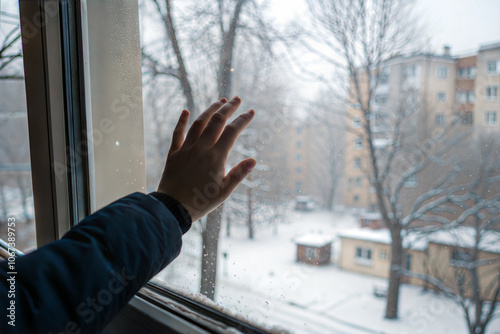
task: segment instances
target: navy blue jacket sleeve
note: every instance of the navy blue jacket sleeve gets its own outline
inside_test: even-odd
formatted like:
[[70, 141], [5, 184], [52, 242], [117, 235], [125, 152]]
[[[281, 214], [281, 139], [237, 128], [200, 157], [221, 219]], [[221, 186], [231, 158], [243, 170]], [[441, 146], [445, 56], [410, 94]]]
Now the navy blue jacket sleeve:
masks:
[[182, 232], [178, 221], [166, 205], [152, 196], [139, 193], [134, 193], [111, 204], [86, 218], [62, 238], [16, 260], [15, 327], [8, 324], [10, 311], [6, 309], [10, 304], [7, 295], [9, 289], [7, 261], [0, 262], [0, 275], [2, 279], [0, 286], [0, 307], [5, 313], [0, 322], [0, 333], [97, 333], [108, 323], [145, 283], [172, 261], [180, 253]]

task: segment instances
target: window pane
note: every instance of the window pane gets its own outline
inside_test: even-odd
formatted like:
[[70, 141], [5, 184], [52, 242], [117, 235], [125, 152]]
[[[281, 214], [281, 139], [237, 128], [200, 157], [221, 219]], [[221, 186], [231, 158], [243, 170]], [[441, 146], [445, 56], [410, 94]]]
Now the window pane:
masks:
[[2, 1], [0, 8], [0, 158], [0, 238], [7, 240], [9, 223], [15, 221], [15, 247], [23, 251], [28, 251], [36, 248], [35, 224], [32, 192], [27, 113], [20, 33], [20, 25], [18, 1]]
[[[174, 126], [182, 109], [190, 109], [192, 122], [209, 104], [221, 97], [242, 96], [241, 112], [254, 107], [257, 117], [236, 143], [226, 168], [249, 156], [257, 159], [258, 167], [224, 204], [217, 241], [205, 241], [206, 219], [198, 220], [183, 238], [183, 248], [179, 258], [157, 276], [172, 288], [190, 294], [200, 294], [202, 280], [211, 279], [212, 291], [203, 291], [205, 296], [234, 313], [270, 327], [278, 326], [297, 333], [351, 332], [360, 326], [370, 331], [412, 332], [411, 316], [440, 303], [443, 312], [424, 329], [430, 333], [467, 331], [458, 306], [443, 296], [420, 293], [422, 289], [437, 289], [428, 282], [454, 282], [457, 263], [451, 268], [449, 251], [458, 237], [439, 234], [422, 242], [405, 229], [453, 222], [465, 209], [485, 205], [479, 199], [474, 207], [472, 195], [464, 203], [446, 202], [446, 195], [457, 202], [468, 188], [480, 183], [486, 201], [494, 200], [486, 194], [498, 194], [498, 166], [492, 163], [490, 184], [476, 178], [482, 167], [475, 162], [492, 162], [496, 147], [486, 153], [496, 138], [478, 144], [469, 137], [465, 143], [445, 136], [474, 130], [474, 139], [494, 130], [499, 110], [491, 100], [498, 95], [493, 69], [498, 60], [498, 45], [485, 42], [500, 39], [499, 35], [484, 37], [471, 33], [470, 38], [460, 38], [459, 27], [443, 27], [454, 44], [462, 43], [458, 50], [434, 46], [425, 53], [412, 53], [425, 48], [414, 38], [379, 43], [388, 49], [364, 51], [363, 36], [373, 41], [373, 36], [385, 36], [378, 30], [384, 19], [377, 16], [385, 2], [368, 1], [376, 10], [354, 7], [368, 2], [310, 0], [306, 2], [270, 1], [268, 8], [259, 1], [165, 1], [139, 0], [140, 46], [113, 55], [95, 49], [94, 60], [104, 54], [118, 72], [134, 68], [131, 57], [142, 64], [142, 114], [139, 99], [118, 93], [106, 81], [107, 75], [99, 70], [102, 96], [117, 94], [106, 103], [116, 110], [132, 110], [137, 122], [124, 130], [125, 139], [109, 140], [109, 152], [124, 147], [123, 140], [128, 139], [129, 155], [146, 164], [145, 192], [157, 189]], [[394, 2], [395, 26], [389, 27], [389, 35], [398, 39], [408, 22], [405, 10], [408, 2]], [[467, 220], [479, 219], [488, 226], [500, 215], [497, 203]], [[344, 27], [354, 27], [366, 21], [366, 33], [348, 30], [350, 46], [342, 49], [343, 36], [330, 34]], [[386, 321], [386, 302], [399, 300], [399, 314]], [[322, 266], [296, 262], [299, 255], [318, 260], [325, 258], [327, 253], [331, 260]], [[116, 22], [97, 12], [93, 22], [95, 33], [99, 33], [100, 22]], [[297, 26], [315, 33], [303, 34], [283, 28], [299, 17]], [[309, 234], [315, 235], [304, 250], [293, 240]], [[107, 153], [95, 159], [96, 166], [112, 166]], [[465, 238], [475, 233], [468, 224], [456, 234]], [[393, 268], [412, 270], [395, 281]], [[352, 21], [331, 30], [328, 25], [345, 18]], [[373, 215], [371, 224], [360, 225], [361, 214]], [[217, 273], [212, 280], [202, 269], [202, 262]], [[496, 13], [499, 6], [476, 4], [487, 12]], [[439, 6], [428, 1], [428, 12], [437, 15]], [[427, 283], [410, 275], [434, 275]], [[391, 249], [394, 235], [401, 235], [400, 245]], [[401, 291], [405, 298], [394, 299], [388, 292]], [[116, 167], [104, 171], [101, 175], [115, 175]], [[439, 30], [430, 23], [425, 23], [437, 37]], [[396, 281], [402, 284], [395, 290], [386, 287]], [[360, 13], [368, 13], [366, 19], [355, 21]], [[457, 9], [444, 4], [448, 15]], [[204, 250], [215, 245], [215, 251], [204, 255]], [[130, 79], [124, 75], [120, 83], [126, 86]], [[126, 21], [120, 17], [113, 17], [120, 24]], [[373, 286], [382, 286], [374, 296]], [[500, 241], [493, 232], [492, 243]], [[446, 275], [435, 267], [448, 269]], [[134, 30], [125, 31], [134, 38]], [[456, 122], [457, 113], [464, 120]], [[145, 147], [143, 161], [140, 148]], [[472, 56], [465, 50], [475, 50]]]

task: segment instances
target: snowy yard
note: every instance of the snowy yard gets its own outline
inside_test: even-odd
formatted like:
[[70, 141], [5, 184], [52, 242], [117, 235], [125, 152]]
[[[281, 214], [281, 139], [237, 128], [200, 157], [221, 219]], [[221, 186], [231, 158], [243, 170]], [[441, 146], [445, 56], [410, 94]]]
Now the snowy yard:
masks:
[[[461, 309], [443, 296], [430, 292], [424, 293], [421, 288], [409, 285], [402, 285], [400, 301], [400, 320], [392, 321], [384, 319], [385, 299], [373, 296], [373, 286], [386, 286], [386, 280], [341, 270], [335, 264], [319, 267], [295, 263], [296, 247], [292, 238], [311, 232], [335, 235], [340, 231], [356, 227], [357, 223], [352, 216], [319, 212], [302, 213], [292, 212], [287, 223], [279, 225], [278, 234], [273, 236], [272, 228], [258, 231], [255, 240], [247, 240], [244, 229], [233, 229], [231, 237], [226, 237], [222, 228], [219, 249], [218, 281], [216, 295], [216, 302], [232, 312], [268, 326], [286, 330], [291, 333], [389, 333], [393, 334], [434, 333], [468, 333]], [[185, 236], [183, 250], [179, 258], [158, 276], [174, 288], [195, 293], [199, 290], [199, 260], [201, 245], [200, 234], [193, 230]], [[500, 334], [500, 318], [490, 324], [488, 334]], [[340, 245], [337, 238], [334, 245], [334, 259], [338, 256]], [[227, 253], [227, 260], [222, 256]]]

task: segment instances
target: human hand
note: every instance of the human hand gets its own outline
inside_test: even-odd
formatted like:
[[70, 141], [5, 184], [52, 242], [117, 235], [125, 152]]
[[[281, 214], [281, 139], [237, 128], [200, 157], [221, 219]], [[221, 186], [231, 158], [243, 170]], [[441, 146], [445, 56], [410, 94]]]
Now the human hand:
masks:
[[214, 103], [197, 118], [189, 130], [184, 140], [184, 134], [188, 125], [189, 114], [188, 110], [183, 110], [173, 133], [172, 143], [168, 154], [165, 168], [157, 191], [167, 194], [181, 203], [189, 212], [193, 221], [198, 220], [220, 205], [234, 190], [237, 186], [252, 170], [256, 164], [255, 159], [249, 158], [242, 161], [225, 174], [225, 166], [229, 153], [240, 134], [251, 121], [254, 115], [254, 111], [250, 110], [240, 115], [232, 122], [226, 126], [227, 121], [235, 112], [242, 102], [238, 96], [228, 101], [224, 98]]

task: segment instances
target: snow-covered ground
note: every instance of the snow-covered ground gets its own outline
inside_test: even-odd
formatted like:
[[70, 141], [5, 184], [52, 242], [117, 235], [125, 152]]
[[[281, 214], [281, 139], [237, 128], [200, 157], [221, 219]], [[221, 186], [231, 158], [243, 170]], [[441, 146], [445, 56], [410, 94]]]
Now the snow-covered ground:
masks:
[[[311, 232], [336, 235], [341, 231], [358, 226], [353, 216], [346, 214], [333, 214], [325, 212], [293, 212], [286, 223], [280, 224], [276, 236], [272, 228], [258, 231], [254, 240], [248, 240], [244, 228], [233, 229], [231, 237], [226, 237], [222, 228], [219, 249], [218, 279], [215, 299], [218, 304], [234, 313], [270, 327], [280, 328], [291, 333], [392, 333], [396, 334], [431, 333], [467, 333], [465, 322], [460, 308], [443, 296], [433, 293], [423, 293], [421, 288], [409, 285], [402, 285], [400, 301], [400, 319], [395, 321], [383, 319], [385, 300], [374, 296], [372, 292], [374, 286], [386, 286], [386, 280], [341, 270], [334, 264], [318, 267], [295, 262], [296, 250], [293, 238]], [[173, 288], [193, 293], [199, 292], [201, 244], [199, 233], [194, 230], [185, 235], [183, 250], [179, 258], [160, 274], [159, 278], [166, 281]], [[500, 318], [490, 324], [488, 334], [500, 334]], [[340, 250], [340, 242], [336, 238], [333, 252], [335, 258]]]

